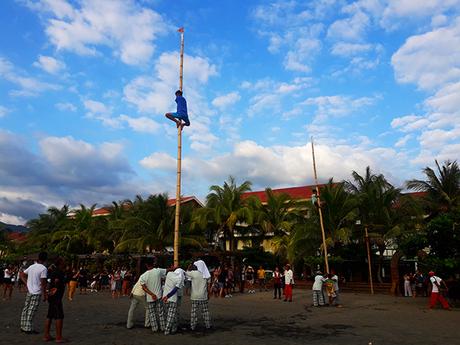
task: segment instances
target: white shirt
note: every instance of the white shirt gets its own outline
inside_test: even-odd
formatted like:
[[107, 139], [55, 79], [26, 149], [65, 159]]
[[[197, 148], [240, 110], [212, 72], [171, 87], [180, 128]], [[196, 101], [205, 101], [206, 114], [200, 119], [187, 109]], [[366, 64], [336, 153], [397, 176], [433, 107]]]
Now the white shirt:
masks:
[[322, 285], [324, 281], [324, 277], [321, 275], [317, 275], [316, 274], [314, 283], [312, 287], [312, 290], [322, 290]]
[[28, 291], [29, 293], [34, 295], [41, 294], [41, 279], [46, 279], [47, 277], [47, 268], [43, 265], [39, 263], [35, 263], [27, 268], [24, 272], [27, 276], [27, 285]]
[[203, 279], [203, 274], [197, 270], [193, 271], [189, 271], [185, 272], [186, 277], [190, 280], [191, 280], [191, 294], [190, 299], [193, 300], [207, 300], [208, 298], [207, 288], [208, 280], [204, 278]]
[[[139, 279], [142, 285], [146, 285], [146, 286], [152, 293], [156, 295], [157, 299], [160, 299], [162, 295], [162, 291], [161, 280], [166, 274], [166, 269], [157, 268], [153, 268], [153, 269], [146, 271]], [[153, 302], [154, 300], [150, 294], [146, 294], [147, 302]]]
[[435, 280], [440, 287], [442, 279], [436, 276], [432, 276], [431, 278], [430, 276], [430, 280], [432, 284], [432, 292], [437, 293], [439, 293], [439, 289], [435, 282]]
[[163, 297], [167, 296], [175, 287], [179, 288], [174, 295], [169, 298], [168, 297], [168, 302], [172, 302], [176, 303], [177, 301], [177, 296], [181, 286], [183, 285], [182, 278], [175, 273], [173, 272], [169, 272], [166, 276], [166, 278], [164, 286]]
[[338, 278], [338, 276], [337, 275], [333, 275], [331, 279], [334, 281], [334, 291], [337, 291], [335, 292], [339, 291]]
[[4, 278], [11, 278], [12, 274], [12, 270], [11, 272], [8, 268], [4, 270]]
[[293, 271], [292, 270], [288, 270], [284, 272], [285, 284], [288, 285], [294, 284], [293, 273]]

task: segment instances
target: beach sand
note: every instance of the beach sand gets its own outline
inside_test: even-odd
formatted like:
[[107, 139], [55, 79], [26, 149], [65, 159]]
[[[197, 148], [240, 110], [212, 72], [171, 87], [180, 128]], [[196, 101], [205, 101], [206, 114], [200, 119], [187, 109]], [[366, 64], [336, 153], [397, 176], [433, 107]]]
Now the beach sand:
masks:
[[[307, 344], [402, 344], [458, 344], [460, 309], [449, 311], [427, 309], [428, 298], [411, 298], [349, 293], [341, 293], [344, 308], [327, 307], [317, 308], [311, 307], [311, 291], [294, 289], [294, 299], [292, 303], [272, 299], [271, 292], [258, 292], [254, 294], [243, 294], [235, 293], [233, 298], [211, 298], [210, 304], [213, 326], [212, 331], [205, 331], [202, 325], [194, 332], [188, 330], [190, 307], [189, 299], [185, 296], [181, 311], [181, 329], [178, 334], [166, 336], [161, 333], [154, 333], [143, 327], [143, 311], [138, 309], [135, 328], [126, 330], [126, 317], [129, 306], [129, 297], [113, 300], [108, 293], [90, 293], [86, 295], [76, 295], [73, 302], [64, 301], [64, 335], [73, 344], [94, 345], [98, 344], [117, 345], [168, 344], [186, 345], [201, 344], [247, 344], [256, 345]], [[22, 334], [19, 329], [19, 318], [25, 295], [15, 290], [12, 301], [0, 301], [0, 344], [43, 344], [43, 326], [48, 304], [42, 302], [34, 322], [38, 335]]]

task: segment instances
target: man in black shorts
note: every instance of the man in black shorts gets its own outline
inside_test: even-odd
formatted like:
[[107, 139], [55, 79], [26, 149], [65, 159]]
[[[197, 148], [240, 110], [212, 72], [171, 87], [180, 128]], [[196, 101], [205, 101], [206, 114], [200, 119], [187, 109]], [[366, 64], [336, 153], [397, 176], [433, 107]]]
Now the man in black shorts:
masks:
[[49, 270], [48, 279], [48, 299], [49, 305], [47, 317], [45, 325], [45, 332], [43, 340], [48, 341], [52, 340], [50, 333], [51, 324], [53, 319], [55, 320], [56, 336], [56, 342], [59, 343], [65, 342], [62, 337], [63, 321], [64, 316], [62, 300], [65, 291], [66, 279], [64, 272], [65, 266], [64, 258], [57, 258], [54, 266], [52, 270]]

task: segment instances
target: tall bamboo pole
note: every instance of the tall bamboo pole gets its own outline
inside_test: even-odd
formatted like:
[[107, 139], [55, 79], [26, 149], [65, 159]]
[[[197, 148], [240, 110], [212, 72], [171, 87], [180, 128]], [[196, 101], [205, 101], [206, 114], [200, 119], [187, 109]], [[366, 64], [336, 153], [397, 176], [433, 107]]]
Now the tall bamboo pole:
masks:
[[313, 137], [311, 137], [312, 154], [313, 160], [313, 165], [314, 175], [317, 193], [318, 203], [318, 208], [320, 219], [320, 223], [322, 234], [323, 250], [324, 254], [325, 266], [326, 273], [329, 273], [328, 254], [327, 249], [325, 232], [323, 220], [321, 204], [320, 197], [320, 190], [317, 177], [316, 163], [315, 159], [314, 146]]
[[[181, 162], [182, 140], [182, 126], [178, 126], [178, 140], [177, 163], [176, 195], [175, 216], [174, 239], [174, 265], [179, 265], [179, 250], [180, 234], [179, 230], [180, 224], [180, 216], [181, 194]], [[184, 47], [184, 32], [183, 28], [177, 30], [181, 33], [180, 48], [180, 65], [179, 84], [179, 88], [181, 92], [183, 89], [183, 69]]]
[[368, 261], [369, 280], [371, 293], [373, 296], [374, 292], [373, 284], [372, 269], [371, 259], [370, 244], [368, 232], [368, 227], [369, 226], [365, 225], [365, 236]]

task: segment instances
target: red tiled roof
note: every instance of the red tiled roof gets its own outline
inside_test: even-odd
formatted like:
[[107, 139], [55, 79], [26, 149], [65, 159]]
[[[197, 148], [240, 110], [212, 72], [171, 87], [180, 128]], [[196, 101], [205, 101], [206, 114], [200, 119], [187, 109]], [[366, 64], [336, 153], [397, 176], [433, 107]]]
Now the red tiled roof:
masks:
[[95, 209], [93, 212], [93, 216], [103, 216], [110, 215], [111, 213], [111, 209], [106, 207], [101, 207], [103, 208]]
[[7, 235], [9, 240], [17, 242], [23, 242], [26, 238], [26, 234], [18, 232], [8, 232]]
[[[104, 207], [96, 209], [93, 212], [93, 216], [107, 216], [111, 214], [112, 210], [110, 207]], [[195, 201], [198, 205], [203, 206], [201, 202], [194, 196], [189, 196], [185, 197], [181, 197], [181, 204], [183, 204], [187, 203], [191, 201]], [[167, 204], [169, 206], [175, 206], [176, 201], [175, 197], [174, 199], [168, 199]], [[124, 208], [128, 208], [128, 205], [123, 204], [122, 207]]]
[[[309, 185], [307, 186], [293, 187], [287, 188], [271, 189], [276, 194], [282, 194], [284, 193], [289, 195], [292, 199], [301, 200], [307, 200], [311, 198], [313, 189], [316, 189], [316, 185]], [[262, 203], [267, 202], [267, 196], [264, 189], [263, 191], [259, 191], [247, 192], [242, 194], [242, 199], [246, 199], [252, 196], [258, 197]], [[324, 186], [324, 183], [319, 185], [320, 188]]]
[[[191, 201], [194, 201], [201, 206], [203, 206], [199, 200], [196, 197], [192, 196], [188, 196], [186, 197], [182, 197], [181, 200], [181, 204], [187, 203]], [[176, 201], [175, 197], [174, 199], [168, 199], [167, 205], [170, 206], [175, 206], [176, 202]]]

